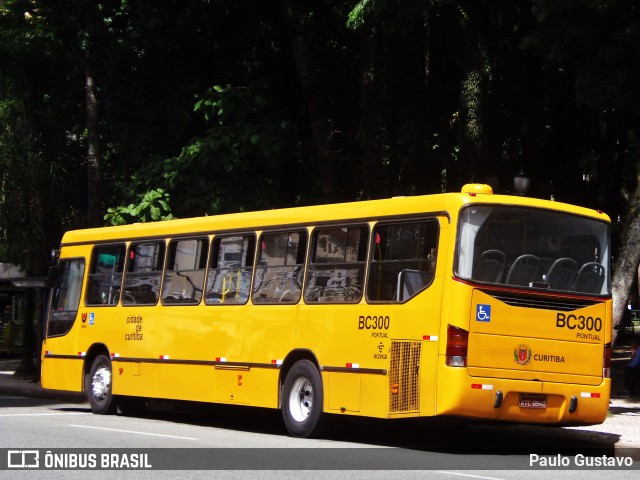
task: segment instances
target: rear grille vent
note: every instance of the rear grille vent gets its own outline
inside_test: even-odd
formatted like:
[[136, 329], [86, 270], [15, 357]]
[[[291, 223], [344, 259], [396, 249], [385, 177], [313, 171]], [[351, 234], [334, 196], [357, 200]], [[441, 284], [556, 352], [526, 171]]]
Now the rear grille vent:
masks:
[[591, 300], [571, 300], [555, 298], [536, 297], [536, 298], [503, 294], [496, 294], [495, 292], [483, 291], [487, 294], [498, 300], [511, 306], [538, 309], [561, 311], [573, 311], [593, 305], [599, 302]]
[[403, 341], [392, 341], [391, 348], [391, 362], [389, 379], [390, 395], [390, 413], [409, 412], [415, 412], [419, 411], [419, 369], [421, 346], [421, 342]]

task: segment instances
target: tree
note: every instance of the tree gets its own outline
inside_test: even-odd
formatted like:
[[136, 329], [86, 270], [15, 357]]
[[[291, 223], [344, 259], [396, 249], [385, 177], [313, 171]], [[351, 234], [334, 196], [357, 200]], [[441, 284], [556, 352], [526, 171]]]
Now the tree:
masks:
[[[615, 221], [618, 216], [624, 217], [623, 227], [618, 233], [620, 241], [615, 252], [615, 265], [612, 283], [614, 306], [614, 341], [623, 319], [623, 314], [640, 260], [638, 249], [640, 242], [640, 211], [637, 207], [640, 200], [639, 182], [640, 152], [637, 139], [640, 127], [640, 94], [636, 86], [636, 73], [640, 67], [640, 31], [637, 27], [640, 17], [635, 2], [624, 0], [608, 2], [568, 0], [559, 1], [535, 0], [532, 4], [537, 23], [525, 40], [525, 46], [544, 57], [548, 69], [560, 70], [571, 82], [571, 93], [577, 109], [579, 126], [589, 133], [576, 140], [573, 149], [583, 155], [574, 162], [565, 164], [574, 170], [573, 180], [589, 195], [574, 194], [574, 200], [608, 211]], [[589, 182], [578, 183], [576, 172]], [[571, 28], [567, 28], [567, 19], [571, 19]]]
[[289, 32], [291, 46], [301, 85], [306, 98], [313, 139], [314, 149], [321, 179], [322, 191], [327, 198], [334, 197], [336, 188], [335, 182], [336, 172], [335, 163], [329, 153], [329, 124], [326, 112], [326, 101], [319, 80], [316, 75], [314, 65], [291, 0], [282, 0], [282, 9], [286, 25]]
[[[619, 263], [613, 279], [617, 313], [624, 304], [631, 270], [636, 269], [633, 238], [638, 186], [640, 94], [635, 86], [635, 72], [640, 70], [638, 12], [632, 0], [443, 0], [391, 2], [387, 0], [277, 2], [238, 2], [233, 0], [101, 1], [89, 4], [75, 0], [5, 0], [0, 2], [0, 111], [3, 172], [0, 212], [2, 255], [20, 255], [26, 234], [38, 225], [40, 259], [59, 241], [62, 230], [94, 223], [101, 190], [105, 205], [115, 205], [106, 216], [111, 223], [169, 214], [184, 216], [345, 200], [457, 190], [464, 182], [496, 180], [495, 191], [509, 194], [512, 176], [522, 167], [533, 177], [530, 195], [561, 200], [604, 210], [614, 218], [614, 237], [628, 243], [613, 252]], [[31, 216], [31, 224], [17, 225], [9, 205]], [[170, 194], [170, 211], [158, 203]], [[30, 177], [24, 175], [25, 164], [33, 170]]]
[[86, 82], [85, 86], [86, 90], [86, 108], [87, 142], [88, 146], [87, 157], [87, 164], [88, 218], [88, 226], [99, 226], [101, 223], [101, 218], [103, 209], [102, 202], [102, 192], [101, 171], [100, 167], [101, 161], [101, 151], [99, 133], [99, 125], [98, 104], [95, 83], [93, 77], [88, 70], [85, 77]]
[[68, 106], [64, 101], [54, 104], [51, 98], [66, 98], [66, 94], [52, 96], [51, 91], [59, 82], [48, 80], [58, 68], [64, 69], [59, 49], [44, 18], [39, 14], [37, 2], [15, 0], [0, 3], [0, 126], [0, 239], [4, 260], [21, 265], [28, 275], [43, 275], [49, 263], [49, 251], [57, 245], [69, 211], [60, 200], [64, 193], [62, 178], [67, 172], [65, 146], [58, 135], [62, 122], [51, 121]]

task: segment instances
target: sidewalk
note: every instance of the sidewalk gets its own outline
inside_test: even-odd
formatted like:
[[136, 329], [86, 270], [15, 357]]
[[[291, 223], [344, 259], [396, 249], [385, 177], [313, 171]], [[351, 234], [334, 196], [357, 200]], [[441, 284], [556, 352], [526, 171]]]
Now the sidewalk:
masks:
[[[616, 448], [640, 448], [640, 396], [625, 398], [620, 398], [617, 394], [622, 388], [622, 372], [630, 357], [630, 350], [628, 346], [622, 345], [615, 349], [612, 362], [612, 388], [609, 415], [603, 424], [584, 427], [566, 427], [571, 429], [583, 431], [585, 435], [591, 437], [600, 433], [619, 436], [618, 440], [615, 445]], [[12, 358], [0, 357], [0, 394], [51, 399], [72, 403], [86, 403], [84, 394], [42, 389], [35, 373], [31, 375], [15, 374], [20, 362], [19, 358]]]
[[40, 384], [38, 372], [27, 374], [17, 373], [21, 361], [19, 357], [0, 357], [0, 394], [22, 396], [36, 398], [43, 398], [73, 403], [82, 403], [87, 401], [85, 395], [81, 393], [51, 390], [43, 389]]

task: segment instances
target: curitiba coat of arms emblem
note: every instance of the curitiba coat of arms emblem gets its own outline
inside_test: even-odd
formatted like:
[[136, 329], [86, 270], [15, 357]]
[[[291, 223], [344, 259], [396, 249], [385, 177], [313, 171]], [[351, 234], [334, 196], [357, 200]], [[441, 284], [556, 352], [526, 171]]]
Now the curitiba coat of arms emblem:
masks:
[[514, 350], [514, 362], [520, 365], [525, 365], [529, 364], [532, 356], [532, 349], [528, 345], [524, 344], [519, 344]]

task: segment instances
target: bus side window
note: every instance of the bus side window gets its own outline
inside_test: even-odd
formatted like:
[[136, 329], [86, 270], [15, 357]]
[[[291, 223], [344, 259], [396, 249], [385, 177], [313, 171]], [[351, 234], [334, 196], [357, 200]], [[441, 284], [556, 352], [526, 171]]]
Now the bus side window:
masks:
[[204, 238], [172, 241], [169, 245], [162, 297], [163, 304], [198, 305], [202, 297], [208, 245], [208, 239]]
[[78, 259], [68, 259], [60, 260], [59, 267], [59, 276], [54, 287], [52, 294], [51, 307], [47, 327], [47, 337], [59, 336], [64, 335], [70, 331], [76, 318], [79, 305], [85, 268], [85, 261], [83, 257]]
[[244, 304], [248, 301], [255, 248], [255, 235], [237, 235], [235, 236], [216, 237], [212, 243], [209, 267], [206, 284], [205, 301], [206, 305], [225, 304]]
[[434, 220], [420, 222], [408, 223], [378, 224], [374, 231], [374, 241], [368, 280], [367, 297], [369, 301], [396, 302], [405, 301], [417, 294], [430, 284], [434, 278], [438, 235], [438, 223]]
[[92, 253], [85, 302], [86, 305], [117, 305], [119, 300], [121, 290], [125, 253], [125, 244], [95, 247]]
[[153, 305], [157, 303], [159, 297], [163, 267], [164, 262], [165, 246], [164, 242], [159, 241], [134, 244], [130, 245], [124, 283], [124, 292], [122, 301], [124, 305]]
[[362, 289], [366, 259], [366, 251], [368, 240], [368, 228], [363, 226], [321, 229], [314, 231], [311, 260], [308, 266], [304, 298], [307, 303], [358, 303], [362, 297]]
[[301, 294], [303, 268], [305, 256], [307, 235], [305, 231], [266, 233], [261, 238], [253, 289], [253, 303], [298, 303]]

